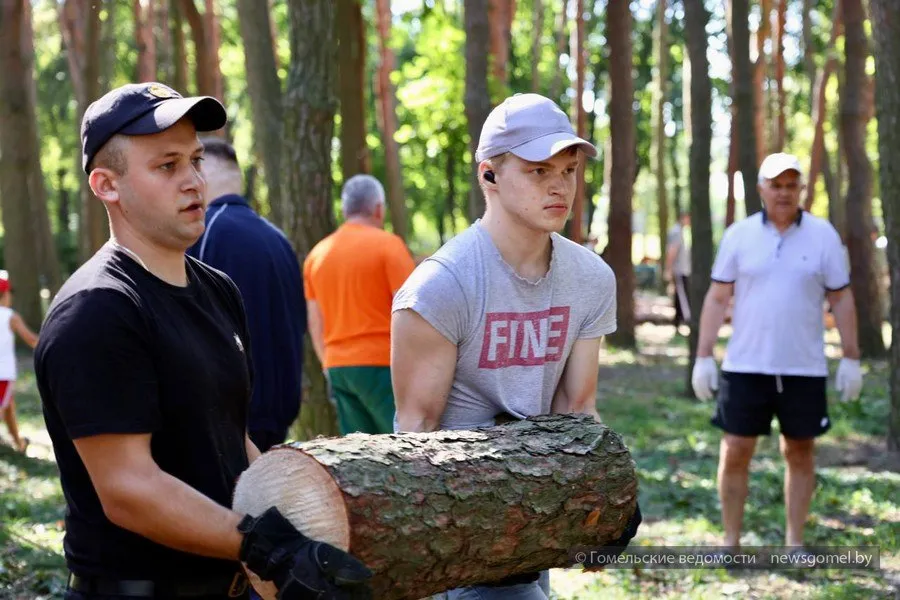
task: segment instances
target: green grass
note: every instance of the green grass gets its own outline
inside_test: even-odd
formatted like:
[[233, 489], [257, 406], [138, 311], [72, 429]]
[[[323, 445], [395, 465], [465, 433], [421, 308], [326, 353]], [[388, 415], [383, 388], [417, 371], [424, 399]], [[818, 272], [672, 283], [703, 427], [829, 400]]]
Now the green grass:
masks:
[[[598, 408], [603, 420], [625, 438], [637, 465], [644, 524], [633, 543], [648, 546], [681, 546], [720, 545], [722, 538], [716, 477], [720, 432], [708, 423], [715, 405], [684, 398], [687, 355], [683, 338], [673, 338], [674, 343], [644, 343], [641, 354], [619, 350], [603, 353]], [[900, 598], [900, 473], [870, 469], [865, 463], [846, 466], [821, 466], [817, 471], [817, 488], [805, 534], [809, 546], [879, 546], [881, 572], [826, 569], [734, 572], [721, 569], [683, 570], [654, 570], [614, 569], [591, 574], [574, 569], [553, 571], [551, 579], [556, 597], [574, 600], [604, 598], [791, 598]], [[883, 452], [889, 404], [885, 363], [869, 364], [862, 400], [842, 405], [832, 395], [829, 408], [834, 428], [820, 441], [820, 462], [858, 462]], [[751, 470], [750, 493], [746, 508], [742, 541], [745, 546], [781, 546], [784, 538], [783, 482], [784, 464], [779, 454], [776, 422], [771, 436], [759, 439]]]
[[[832, 429], [819, 445], [828, 465], [817, 470], [817, 489], [805, 535], [810, 546], [880, 546], [881, 572], [825, 570], [806, 571], [644, 570], [622, 569], [589, 574], [576, 569], [552, 571], [553, 597], [570, 600], [661, 598], [670, 599], [750, 598], [822, 599], [897, 598], [900, 593], [900, 475], [870, 466], [883, 451], [888, 405], [886, 364], [870, 363], [863, 400], [842, 405], [831, 398]], [[684, 398], [687, 347], [684, 338], [671, 338], [671, 327], [640, 327], [641, 353], [619, 351], [604, 353], [597, 404], [603, 419], [626, 439], [638, 467], [640, 499], [645, 521], [634, 543], [645, 545], [717, 545], [722, 538], [715, 478], [720, 434], [708, 423], [714, 405]], [[63, 529], [64, 503], [43, 424], [33, 376], [23, 360], [23, 375], [16, 387], [22, 431], [34, 440], [27, 458], [0, 444], [0, 598], [57, 598], [63, 593], [65, 572], [61, 544]], [[784, 533], [782, 483], [784, 471], [775, 434], [761, 439], [752, 465], [750, 498], [746, 506], [744, 545], [781, 545]]]
[[[49, 456], [47, 441], [33, 374], [28, 368], [28, 361], [20, 365], [20, 378], [16, 386], [17, 415], [22, 433], [35, 441], [28, 458], [10, 448], [8, 436], [4, 438], [7, 443], [0, 446], [0, 598], [59, 598], [64, 590], [65, 567], [62, 552], [64, 500], [60, 486], [56, 465]], [[3, 425], [4, 436], [8, 433]]]

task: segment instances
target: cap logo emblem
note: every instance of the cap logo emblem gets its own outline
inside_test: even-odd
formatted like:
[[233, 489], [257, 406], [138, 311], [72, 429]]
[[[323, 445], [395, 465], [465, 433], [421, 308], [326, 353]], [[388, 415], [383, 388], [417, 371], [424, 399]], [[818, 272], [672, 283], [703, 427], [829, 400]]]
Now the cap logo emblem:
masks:
[[146, 91], [152, 96], [158, 98], [163, 99], [176, 98], [179, 96], [171, 90], [163, 86], [154, 84], [149, 86]]

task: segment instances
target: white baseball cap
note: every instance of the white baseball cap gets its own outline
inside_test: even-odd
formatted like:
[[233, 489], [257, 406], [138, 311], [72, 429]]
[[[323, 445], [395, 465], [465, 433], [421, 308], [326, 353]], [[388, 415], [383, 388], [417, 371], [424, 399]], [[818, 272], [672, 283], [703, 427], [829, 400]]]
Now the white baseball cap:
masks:
[[537, 94], [528, 93], [511, 96], [492, 110], [483, 125], [476, 154], [476, 161], [482, 161], [509, 152], [527, 161], [537, 162], [546, 160], [563, 150], [577, 145], [592, 159], [599, 153], [594, 145], [576, 135], [566, 114], [552, 100]]
[[786, 171], [790, 170], [794, 170], [802, 177], [804, 173], [799, 160], [795, 155], [784, 153], [774, 153], [767, 156], [761, 163], [758, 174], [760, 182], [767, 179], [770, 180], [777, 177]]

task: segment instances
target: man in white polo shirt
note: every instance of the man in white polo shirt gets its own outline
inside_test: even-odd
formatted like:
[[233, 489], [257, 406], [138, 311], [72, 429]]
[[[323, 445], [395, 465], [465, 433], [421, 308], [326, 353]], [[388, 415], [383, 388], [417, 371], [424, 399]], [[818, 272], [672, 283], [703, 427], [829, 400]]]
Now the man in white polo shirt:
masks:
[[835, 383], [844, 400], [858, 397], [862, 385], [857, 338], [857, 323], [847, 264], [839, 235], [829, 222], [800, 210], [799, 202], [804, 180], [797, 157], [781, 153], [768, 155], [760, 167], [758, 187], [765, 209], [727, 228], [721, 242], [701, 315], [697, 361], [691, 377], [697, 398], [707, 400], [719, 386], [713, 349], [733, 293], [733, 333], [727, 348], [713, 424], [725, 431], [720, 448], [718, 480], [726, 547], [739, 548], [749, 469], [758, 436], [770, 434], [772, 417], [777, 415], [781, 432], [780, 448], [786, 462], [785, 488], [786, 522], [785, 541], [788, 546], [802, 547], [804, 526], [815, 485], [814, 439], [830, 428], [826, 398], [827, 365], [824, 353], [823, 304], [828, 299], [841, 337], [843, 354]]

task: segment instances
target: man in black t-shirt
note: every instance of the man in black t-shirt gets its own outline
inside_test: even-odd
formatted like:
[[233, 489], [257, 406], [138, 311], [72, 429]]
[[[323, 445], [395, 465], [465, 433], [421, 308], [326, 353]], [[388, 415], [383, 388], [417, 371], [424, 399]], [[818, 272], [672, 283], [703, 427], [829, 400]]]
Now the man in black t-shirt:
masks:
[[301, 535], [274, 507], [255, 517], [228, 510], [236, 478], [260, 454], [246, 434], [252, 374], [249, 337], [240, 292], [227, 276], [183, 254], [204, 233], [205, 185], [199, 166], [204, 151], [196, 132], [220, 129], [226, 122], [225, 108], [213, 97], [184, 98], [165, 85], [132, 84], [114, 90], [88, 107], [82, 123], [83, 164], [91, 189], [108, 211], [111, 239], [66, 282], [50, 307], [35, 357], [37, 380], [67, 502], [64, 548], [70, 575], [66, 599], [111, 598], [246, 598], [248, 593], [238, 560], [280, 589], [279, 598], [368, 598], [368, 569], [348, 553]]

